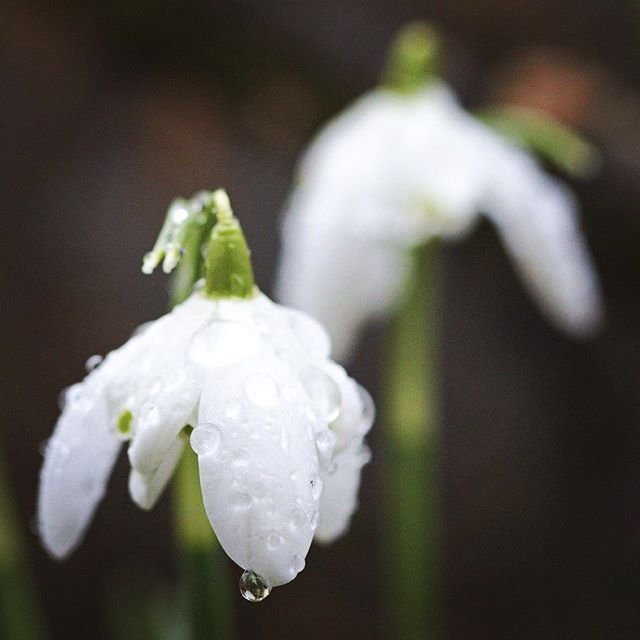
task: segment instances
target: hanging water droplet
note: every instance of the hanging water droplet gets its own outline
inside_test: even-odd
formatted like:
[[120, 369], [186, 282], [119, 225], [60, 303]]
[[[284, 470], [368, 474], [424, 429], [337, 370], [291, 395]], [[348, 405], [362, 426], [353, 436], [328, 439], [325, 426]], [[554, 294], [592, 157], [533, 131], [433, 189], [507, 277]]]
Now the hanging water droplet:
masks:
[[305, 560], [301, 555], [297, 554], [294, 556], [293, 563], [293, 568], [296, 573], [297, 574], [301, 572], [305, 567]]
[[374, 402], [371, 396], [365, 388], [358, 384], [358, 391], [362, 405], [362, 421], [364, 425], [364, 430], [368, 431], [375, 419], [375, 415], [376, 411]]
[[262, 373], [256, 373], [249, 376], [245, 382], [245, 392], [250, 401], [258, 407], [267, 408], [277, 405], [279, 401], [279, 392], [276, 382], [269, 375]]
[[331, 459], [337, 439], [337, 437], [333, 431], [326, 429], [319, 433], [315, 438], [316, 448], [319, 456], [322, 461], [326, 463]]
[[328, 423], [330, 423], [337, 419], [341, 411], [342, 399], [340, 391], [336, 383], [330, 376], [320, 369], [316, 368], [311, 368], [302, 374], [302, 382], [308, 395], [315, 403], [319, 409], [324, 420]]
[[249, 602], [262, 602], [270, 593], [271, 589], [266, 580], [253, 571], [249, 570], [244, 571], [239, 581], [239, 587], [242, 597]]
[[102, 362], [104, 358], [101, 355], [97, 354], [89, 357], [85, 364], [85, 368], [87, 372], [90, 372], [97, 368]]
[[220, 430], [216, 425], [209, 423], [200, 423], [192, 432], [190, 438], [190, 443], [193, 450], [197, 455], [209, 455], [216, 456], [219, 452], [222, 440], [222, 435]]

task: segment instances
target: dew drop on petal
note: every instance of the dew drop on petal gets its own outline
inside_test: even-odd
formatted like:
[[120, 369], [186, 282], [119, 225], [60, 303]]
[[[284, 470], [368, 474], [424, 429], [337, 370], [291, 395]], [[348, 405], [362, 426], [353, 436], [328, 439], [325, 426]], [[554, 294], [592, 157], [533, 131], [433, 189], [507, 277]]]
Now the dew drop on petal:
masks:
[[371, 396], [367, 390], [359, 384], [358, 387], [358, 391], [362, 404], [362, 420], [367, 430], [373, 424], [375, 417], [375, 405]]
[[250, 401], [257, 407], [266, 408], [272, 407], [278, 404], [279, 400], [279, 392], [276, 382], [269, 375], [262, 373], [256, 373], [249, 376], [245, 382], [245, 392]]
[[190, 443], [193, 450], [197, 455], [216, 455], [219, 453], [222, 439], [222, 435], [219, 428], [215, 425], [210, 423], [200, 423], [192, 432], [190, 438]]
[[322, 460], [326, 461], [331, 458], [337, 439], [337, 437], [333, 431], [326, 429], [318, 434], [315, 439], [316, 447], [318, 454]]
[[310, 368], [302, 374], [302, 382], [308, 395], [316, 404], [320, 410], [325, 421], [330, 423], [337, 419], [341, 411], [342, 399], [340, 391], [334, 380], [322, 370], [315, 368]]
[[171, 221], [177, 225], [181, 224], [186, 221], [189, 216], [189, 213], [185, 206], [180, 205], [176, 205], [178, 206], [173, 207], [171, 213]]
[[246, 450], [240, 449], [236, 449], [231, 455], [230, 462], [232, 466], [239, 468], [248, 466], [250, 462], [250, 458]]
[[312, 494], [313, 500], [318, 500], [322, 494], [323, 486], [323, 482], [319, 475], [315, 475], [310, 478], [310, 483]]
[[252, 498], [249, 494], [242, 492], [237, 492], [232, 496], [231, 500], [234, 506], [239, 509], [243, 510], [247, 509], [251, 506], [252, 502]]
[[266, 541], [267, 546], [270, 550], [274, 550], [280, 546], [284, 540], [282, 535], [280, 535], [277, 531], [273, 530], [268, 534]]
[[291, 514], [291, 520], [290, 518], [291, 525], [295, 528], [301, 528], [307, 524], [307, 517], [305, 513], [302, 509], [294, 509]]
[[226, 403], [224, 407], [224, 413], [225, 417], [234, 420], [239, 418], [241, 414], [242, 410], [242, 405], [240, 401], [236, 398], [230, 398]]
[[96, 354], [89, 357], [85, 364], [85, 368], [87, 372], [90, 372], [97, 368], [102, 362], [104, 358], [100, 355]]
[[239, 587], [242, 597], [249, 602], [262, 602], [270, 593], [271, 589], [266, 580], [251, 570], [244, 571], [239, 581]]

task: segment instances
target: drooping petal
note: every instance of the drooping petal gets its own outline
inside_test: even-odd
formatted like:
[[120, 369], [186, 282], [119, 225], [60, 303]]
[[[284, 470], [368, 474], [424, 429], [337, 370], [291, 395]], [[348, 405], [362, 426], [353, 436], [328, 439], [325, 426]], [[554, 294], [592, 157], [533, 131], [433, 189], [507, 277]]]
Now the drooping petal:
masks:
[[352, 516], [357, 508], [361, 473], [362, 467], [370, 460], [370, 454], [366, 445], [362, 444], [362, 440], [354, 440], [348, 448], [338, 453], [334, 459], [334, 466], [329, 473], [323, 474], [324, 487], [320, 502], [320, 515], [314, 539], [321, 543], [331, 543], [347, 531]]
[[64, 558], [79, 544], [98, 504], [105, 493], [106, 485], [122, 442], [117, 438], [102, 386], [94, 378], [93, 383], [81, 383], [68, 390], [65, 406], [46, 449], [43, 467], [41, 472], [38, 502], [38, 528], [45, 547], [55, 557]]
[[206, 512], [220, 542], [228, 555], [242, 568], [256, 572], [272, 587], [290, 582], [304, 566], [304, 561], [313, 537], [321, 486], [314, 443], [315, 416], [309, 409], [306, 395], [289, 367], [273, 356], [264, 355], [230, 366], [212, 369], [205, 383], [200, 403], [198, 425], [191, 435], [191, 446], [198, 455], [201, 484]]
[[181, 437], [177, 437], [165, 455], [161, 463], [154, 472], [148, 475], [144, 475], [132, 467], [129, 478], [129, 490], [132, 500], [141, 508], [147, 510], [153, 508], [170, 480], [182, 454], [184, 446], [184, 441]]
[[321, 467], [324, 488], [320, 501], [320, 516], [314, 539], [322, 543], [331, 542], [345, 533], [348, 528], [351, 518], [356, 509], [362, 467], [369, 461], [370, 453], [364, 442], [364, 437], [372, 426], [375, 416], [375, 410], [372, 399], [367, 392], [348, 376], [342, 367], [334, 364], [327, 364], [326, 368], [339, 386], [342, 398], [341, 413], [331, 425], [331, 432], [336, 435], [336, 443], [333, 457], [329, 465]]
[[198, 347], [193, 345], [202, 331], [206, 331], [213, 319], [214, 305], [196, 294], [150, 326], [145, 332], [146, 348], [129, 387], [130, 393], [129, 407], [134, 417], [134, 433], [128, 452], [131, 466], [145, 476], [152, 476], [172, 449], [175, 440], [193, 412], [198, 400], [203, 373], [199, 363], [193, 361], [191, 354]]
[[494, 223], [525, 284], [550, 321], [559, 328], [578, 336], [589, 335], [599, 328], [603, 315], [603, 306], [596, 272], [583, 234], [580, 230], [576, 203], [570, 192], [556, 181], [542, 173], [533, 160], [516, 151], [502, 156], [501, 179], [497, 181], [486, 206], [487, 215]]

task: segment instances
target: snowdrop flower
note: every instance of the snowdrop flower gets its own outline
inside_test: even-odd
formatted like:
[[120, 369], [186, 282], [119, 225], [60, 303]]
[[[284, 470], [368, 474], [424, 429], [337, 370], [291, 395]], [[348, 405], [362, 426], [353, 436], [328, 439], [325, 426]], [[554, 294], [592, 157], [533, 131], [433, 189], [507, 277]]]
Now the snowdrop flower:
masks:
[[545, 173], [529, 154], [507, 141], [463, 109], [448, 86], [434, 77], [425, 83], [424, 69], [433, 58], [433, 41], [422, 41], [425, 51], [417, 87], [415, 63], [395, 86], [402, 90], [381, 87], [366, 94], [326, 126], [316, 137], [300, 163], [299, 181], [289, 200], [283, 227], [283, 254], [279, 271], [278, 298], [286, 304], [310, 313], [328, 327], [338, 359], [347, 357], [361, 328], [370, 318], [388, 313], [398, 298], [408, 271], [410, 249], [436, 238], [455, 240], [465, 236], [483, 213], [493, 223], [524, 282], [552, 324], [576, 336], [589, 334], [599, 325], [602, 309], [598, 282], [579, 224], [576, 202], [569, 189]]
[[[363, 439], [373, 422], [374, 410], [370, 396], [330, 358], [330, 341], [324, 329], [306, 314], [273, 303], [255, 287], [246, 243], [224, 192], [218, 191], [210, 198], [217, 218], [206, 258], [206, 279], [196, 291], [168, 314], [143, 326], [126, 344], [112, 352], [79, 383], [66, 390], [62, 413], [47, 447], [40, 482], [37, 523], [44, 546], [55, 557], [64, 558], [79, 544], [102, 496], [122, 444], [127, 443], [130, 465], [129, 491], [134, 502], [144, 509], [153, 507], [171, 477], [188, 439], [198, 459], [202, 493], [207, 516], [225, 552], [245, 570], [240, 584], [245, 598], [260, 600], [274, 587], [291, 581], [303, 569], [312, 538], [328, 543], [345, 532], [355, 508], [361, 470], [369, 454]], [[164, 240], [145, 258], [144, 271], [151, 272], [164, 256], [168, 271], [176, 265], [179, 254], [167, 252], [180, 225], [193, 213], [191, 203], [177, 203], [186, 209], [164, 231]]]

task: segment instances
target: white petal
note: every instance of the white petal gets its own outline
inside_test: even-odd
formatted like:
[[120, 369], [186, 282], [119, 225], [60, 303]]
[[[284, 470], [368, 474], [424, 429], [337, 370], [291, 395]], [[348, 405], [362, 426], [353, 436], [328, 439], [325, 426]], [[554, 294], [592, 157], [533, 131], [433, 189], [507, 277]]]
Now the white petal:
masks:
[[205, 333], [211, 326], [215, 305], [195, 293], [191, 298], [168, 314], [154, 323], [144, 334], [147, 345], [145, 353], [131, 374], [129, 408], [134, 416], [134, 434], [128, 452], [131, 465], [143, 475], [150, 475], [157, 469], [171, 449], [178, 434], [186, 424], [197, 403], [203, 374], [201, 364], [194, 356]]
[[111, 419], [102, 387], [98, 384], [81, 383], [73, 387], [67, 394], [66, 405], [46, 449], [45, 459], [41, 473], [38, 501], [38, 527], [44, 545], [53, 556], [60, 558], [67, 556], [80, 542], [98, 504], [104, 495], [107, 482], [121, 445], [115, 433], [115, 425]]
[[493, 196], [487, 204], [487, 214], [494, 222], [507, 250], [512, 257], [525, 283], [550, 321], [560, 328], [574, 335], [589, 335], [597, 329], [602, 320], [603, 309], [597, 276], [578, 222], [577, 206], [570, 192], [556, 181], [543, 174], [533, 161], [515, 154], [503, 162], [502, 179], [496, 184]]
[[166, 454], [162, 462], [155, 471], [148, 475], [144, 475], [132, 467], [129, 478], [129, 490], [132, 500], [141, 508], [147, 510], [153, 508], [170, 480], [179, 461], [184, 447], [184, 440], [178, 436]]
[[237, 564], [260, 575], [273, 587], [289, 582], [301, 569], [312, 539], [320, 489], [313, 433], [313, 414], [309, 415], [307, 397], [288, 367], [274, 357], [264, 356], [240, 364], [213, 370], [206, 381], [200, 402], [199, 423], [191, 437], [192, 446], [198, 455], [201, 482], [205, 507], [210, 521], [223, 548]]
[[334, 467], [331, 472], [323, 474], [324, 487], [320, 502], [320, 515], [314, 539], [321, 543], [330, 543], [347, 531], [351, 518], [357, 507], [361, 473], [362, 467], [368, 462], [370, 455], [368, 450], [361, 440], [356, 440], [346, 449], [337, 454], [334, 460]]

